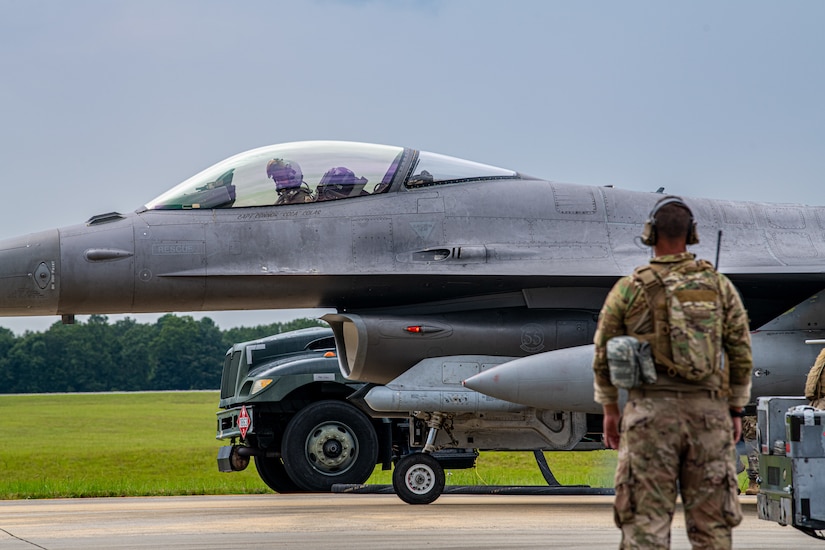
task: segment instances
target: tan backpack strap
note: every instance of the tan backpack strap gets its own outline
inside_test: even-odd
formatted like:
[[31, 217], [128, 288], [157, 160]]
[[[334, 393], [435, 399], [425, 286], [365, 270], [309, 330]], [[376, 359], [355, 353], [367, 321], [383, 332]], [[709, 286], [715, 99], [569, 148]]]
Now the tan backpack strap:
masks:
[[[647, 337], [648, 342], [653, 339], [661, 341], [668, 331], [667, 320], [658, 317], [655, 312], [666, 310], [666, 298], [664, 285], [655, 268], [650, 264], [636, 269], [633, 276], [641, 283], [648, 306], [654, 330], [654, 334]], [[676, 376], [677, 368], [673, 361], [659, 350], [658, 346], [652, 344], [651, 349], [656, 362], [666, 367], [670, 377]], [[637, 332], [643, 320], [640, 319], [633, 331]]]
[[[654, 328], [654, 334], [658, 326], [655, 307], [657, 300], [664, 300], [664, 289], [663, 284], [656, 272], [650, 265], [646, 265], [637, 268], [634, 272], [634, 279], [641, 284], [645, 300], [648, 305], [651, 323]], [[645, 318], [640, 318], [632, 329], [632, 333], [637, 334]]]
[[662, 288], [662, 283], [654, 268], [650, 265], [637, 267], [634, 273], [634, 277], [641, 282], [646, 290], [650, 290], [654, 287], [658, 287]]
[[722, 360], [724, 367], [719, 374], [721, 378], [721, 385], [720, 392], [723, 397], [728, 397], [731, 395], [730, 384], [730, 366], [727, 360], [727, 354], [723, 352]]
[[[731, 394], [730, 383], [730, 374], [731, 368], [728, 361], [727, 354], [724, 349], [724, 336], [721, 336], [722, 340], [720, 343], [722, 356], [721, 360], [723, 367], [720, 374], [722, 379], [721, 394], [725, 397], [729, 397]], [[717, 305], [724, 310], [724, 307], [722, 297], [722, 276], [711, 263], [704, 260], [699, 260], [705, 264], [706, 264], [707, 268], [713, 270], [716, 276], [715, 278], [717, 295]]]
[[669, 376], [674, 377], [677, 375], [678, 371], [677, 366], [671, 359], [664, 355], [655, 348], [651, 348], [653, 349], [653, 354], [657, 362], [667, 367], [667, 372]]

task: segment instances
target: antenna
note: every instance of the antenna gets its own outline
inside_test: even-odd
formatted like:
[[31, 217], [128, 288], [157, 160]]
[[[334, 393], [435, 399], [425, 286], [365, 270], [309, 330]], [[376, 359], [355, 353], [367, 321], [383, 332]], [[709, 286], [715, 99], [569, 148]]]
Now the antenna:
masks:
[[722, 229], [719, 229], [717, 237], [716, 256], [714, 269], [718, 271], [719, 264], [721, 244], [722, 234]]

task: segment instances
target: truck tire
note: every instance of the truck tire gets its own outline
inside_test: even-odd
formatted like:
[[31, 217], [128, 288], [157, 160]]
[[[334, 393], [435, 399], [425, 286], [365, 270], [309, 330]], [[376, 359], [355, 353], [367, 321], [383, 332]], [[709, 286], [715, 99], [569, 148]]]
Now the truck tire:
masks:
[[274, 457], [256, 456], [254, 459], [256, 468], [260, 477], [265, 484], [277, 493], [292, 493], [303, 492], [288, 475], [280, 457]]
[[285, 469], [297, 486], [306, 491], [329, 492], [334, 484], [362, 484], [370, 477], [376, 465], [378, 452], [378, 440], [376, 432], [369, 418], [354, 406], [340, 401], [326, 400], [313, 403], [298, 412], [289, 422], [283, 436], [282, 453]]

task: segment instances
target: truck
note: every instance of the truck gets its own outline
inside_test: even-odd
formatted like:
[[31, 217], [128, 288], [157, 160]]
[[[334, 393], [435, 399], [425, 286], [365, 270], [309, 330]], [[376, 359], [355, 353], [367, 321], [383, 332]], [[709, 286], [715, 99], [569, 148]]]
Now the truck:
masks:
[[825, 410], [818, 410], [808, 405], [808, 400], [800, 396], [767, 396], [757, 398], [757, 443], [759, 450], [760, 489], [757, 498], [757, 512], [760, 519], [776, 522], [784, 526], [789, 525], [814, 538], [825, 540], [825, 458]]
[[[262, 481], [277, 493], [320, 492], [366, 492], [372, 489], [364, 485], [379, 464], [383, 470], [393, 469], [393, 491], [408, 504], [429, 504], [444, 490], [444, 470], [474, 468], [480, 449], [453, 445], [441, 445], [426, 453], [421, 452], [434, 438], [426, 417], [402, 411], [378, 413], [365, 402], [362, 395], [377, 386], [348, 379], [342, 375], [333, 330], [329, 327], [311, 327], [235, 344], [224, 355], [215, 438], [228, 443], [218, 449], [217, 463], [220, 472], [234, 472], [246, 469], [252, 459]], [[537, 430], [540, 435], [552, 428], [570, 449], [591, 450], [603, 447], [600, 441], [582, 435], [601, 426], [601, 418], [577, 419], [578, 432], [572, 433], [561, 413], [548, 411], [539, 416], [525, 408], [529, 412], [499, 413], [493, 419], [496, 434], [512, 432], [514, 422], [523, 430]], [[613, 489], [561, 486], [548, 466], [544, 453], [550, 444], [533, 436], [534, 447], [524, 446], [521, 439], [506, 439], [510, 444], [492, 450], [532, 450], [547, 487], [507, 488], [491, 487], [490, 492], [518, 489], [534, 494], [539, 491], [609, 494]], [[461, 387], [458, 376], [453, 382], [455, 395], [467, 395], [471, 391]], [[461, 425], [456, 423], [456, 436], [461, 436]]]
[[[252, 458], [261, 480], [277, 493], [328, 492], [335, 485], [359, 485], [365, 483], [378, 465], [388, 471], [399, 456], [409, 454], [410, 420], [407, 416], [374, 418], [348, 400], [364, 383], [346, 379], [341, 374], [332, 330], [327, 327], [311, 327], [233, 345], [225, 355], [222, 373], [216, 439], [230, 443], [218, 449], [218, 469], [223, 472], [244, 471]], [[457, 469], [474, 467], [478, 452], [472, 449], [449, 449], [433, 454], [443, 467]]]
[[338, 366], [332, 330], [324, 327], [312, 327], [233, 345], [226, 353], [222, 371], [219, 406], [221, 410], [217, 414], [217, 439], [231, 442], [218, 450], [218, 469], [223, 472], [240, 471], [247, 467], [251, 457], [263, 482], [276, 492], [329, 491], [334, 483], [364, 483], [380, 462], [386, 469], [390, 467], [393, 431], [401, 429], [400, 422], [387, 419], [371, 419], [345, 399], [363, 385], [344, 379]]

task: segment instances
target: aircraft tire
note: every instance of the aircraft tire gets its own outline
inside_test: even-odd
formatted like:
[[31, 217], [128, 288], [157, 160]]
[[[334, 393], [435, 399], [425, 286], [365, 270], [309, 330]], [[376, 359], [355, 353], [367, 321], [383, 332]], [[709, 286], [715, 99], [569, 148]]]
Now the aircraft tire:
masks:
[[289, 422], [283, 435], [282, 454], [286, 471], [297, 486], [306, 491], [319, 492], [329, 492], [334, 484], [363, 484], [375, 469], [378, 453], [378, 437], [370, 419], [354, 406], [340, 401], [326, 400], [313, 403], [298, 412]]
[[289, 476], [280, 457], [272, 457], [256, 456], [254, 460], [259, 476], [266, 485], [276, 492], [282, 494], [291, 493], [306, 492], [301, 489], [295, 483]]
[[442, 494], [445, 484], [445, 471], [436, 458], [428, 454], [420, 453], [414, 453], [403, 457], [398, 461], [393, 472], [392, 478], [394, 490], [401, 500], [409, 504], [428, 504], [433, 502]]

